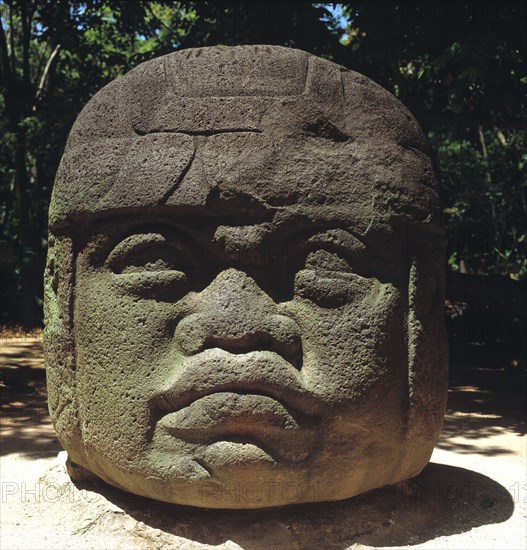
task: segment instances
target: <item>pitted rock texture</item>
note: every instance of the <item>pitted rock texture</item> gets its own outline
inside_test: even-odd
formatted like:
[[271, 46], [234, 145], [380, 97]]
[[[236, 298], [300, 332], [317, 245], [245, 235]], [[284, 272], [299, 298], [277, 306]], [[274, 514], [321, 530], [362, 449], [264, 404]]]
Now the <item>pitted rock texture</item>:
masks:
[[395, 98], [365, 77], [302, 51], [270, 45], [187, 49], [145, 63], [103, 88], [84, 108], [72, 129], [56, 179], [50, 211], [50, 232], [46, 287], [46, 355], [51, 416], [75, 472], [90, 471], [111, 484], [137, 494], [168, 502], [213, 508], [257, 508], [342, 499], [417, 475], [428, 461], [440, 430], [445, 407], [447, 351], [443, 320], [444, 239], [432, 166], [423, 134], [414, 119]]

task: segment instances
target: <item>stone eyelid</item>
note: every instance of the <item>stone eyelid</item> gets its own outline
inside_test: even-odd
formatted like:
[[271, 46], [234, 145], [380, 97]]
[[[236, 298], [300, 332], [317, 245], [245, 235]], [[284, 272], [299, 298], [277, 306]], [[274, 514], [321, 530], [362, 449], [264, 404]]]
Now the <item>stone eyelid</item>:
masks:
[[126, 260], [134, 255], [148, 249], [149, 247], [157, 245], [163, 245], [175, 251], [180, 255], [184, 254], [187, 265], [190, 253], [185, 246], [180, 243], [168, 238], [162, 234], [153, 232], [151, 233], [136, 233], [127, 237], [118, 243], [110, 252], [105, 262], [105, 266], [117, 273], [125, 266]]
[[[361, 241], [347, 230], [338, 228], [334, 228], [312, 234], [308, 237], [303, 239], [299, 236], [294, 237], [288, 242], [284, 248], [287, 257], [301, 259], [305, 262], [310, 255], [319, 251], [324, 251], [336, 254], [349, 265], [350, 271], [358, 275], [364, 276], [368, 276], [368, 258], [372, 254]], [[336, 270], [329, 270], [336, 273], [347, 273], [346, 271]]]

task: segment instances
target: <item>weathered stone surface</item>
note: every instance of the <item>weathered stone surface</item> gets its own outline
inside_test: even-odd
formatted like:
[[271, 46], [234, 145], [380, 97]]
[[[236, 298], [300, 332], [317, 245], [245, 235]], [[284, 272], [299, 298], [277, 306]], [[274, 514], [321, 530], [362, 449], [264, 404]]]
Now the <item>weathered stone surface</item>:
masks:
[[255, 508], [340, 499], [415, 476], [426, 466], [441, 427], [446, 395], [446, 347], [443, 320], [443, 238], [433, 172], [424, 138], [415, 120], [394, 97], [363, 76], [298, 50], [269, 46], [186, 49], [145, 63], [101, 90], [82, 111], [73, 127], [56, 179], [50, 214], [50, 242], [46, 283], [46, 345], [50, 409], [55, 428], [71, 462], [132, 493], [174, 503], [217, 508]]

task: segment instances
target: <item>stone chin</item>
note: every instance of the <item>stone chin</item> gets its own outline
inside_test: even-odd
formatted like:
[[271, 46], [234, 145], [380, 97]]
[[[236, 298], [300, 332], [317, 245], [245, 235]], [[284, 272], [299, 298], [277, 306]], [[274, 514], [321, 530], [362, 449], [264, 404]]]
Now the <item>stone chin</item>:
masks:
[[[135, 494], [171, 503], [200, 507], [238, 509], [284, 506], [301, 503], [309, 503], [340, 500], [417, 475], [428, 461], [433, 448], [433, 443], [421, 441], [408, 442], [397, 445], [397, 450], [383, 446], [381, 451], [392, 456], [397, 453], [399, 460], [387, 463], [386, 459], [379, 458], [370, 461], [364, 457], [354, 468], [350, 468], [351, 456], [333, 457], [329, 463], [284, 465], [278, 464], [256, 444], [219, 441], [207, 447], [200, 457], [165, 455], [156, 452], [146, 457], [145, 466], [126, 470], [117, 468], [113, 462], [90, 457], [85, 466], [92, 472], [111, 485]], [[76, 479], [82, 479], [78, 466]]]

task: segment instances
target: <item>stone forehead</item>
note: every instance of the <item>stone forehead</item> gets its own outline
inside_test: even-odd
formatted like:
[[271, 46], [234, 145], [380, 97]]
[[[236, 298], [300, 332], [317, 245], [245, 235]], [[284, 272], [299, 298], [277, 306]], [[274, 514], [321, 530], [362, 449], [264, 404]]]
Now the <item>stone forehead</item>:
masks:
[[417, 209], [425, 213], [436, 204], [432, 172], [423, 135], [416, 121], [393, 96], [362, 75], [302, 51], [275, 46], [238, 46], [201, 48], [180, 51], [143, 63], [123, 77], [104, 87], [84, 108], [73, 127], [56, 179], [50, 214], [51, 225], [78, 213], [97, 213], [120, 208], [178, 206], [206, 202], [211, 192], [236, 191], [256, 180], [255, 187], [245, 191], [270, 205], [281, 205], [277, 195], [285, 196], [285, 203], [313, 201], [313, 205], [326, 203], [331, 195], [340, 203], [348, 194], [354, 202], [387, 192], [394, 194], [393, 205], [417, 202]]

